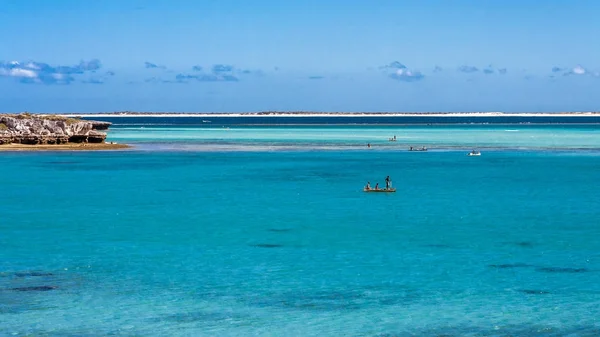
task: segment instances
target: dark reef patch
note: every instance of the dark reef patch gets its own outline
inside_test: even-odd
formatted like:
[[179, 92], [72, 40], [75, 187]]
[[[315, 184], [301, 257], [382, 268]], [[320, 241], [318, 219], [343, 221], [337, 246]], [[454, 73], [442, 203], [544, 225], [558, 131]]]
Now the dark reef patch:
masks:
[[514, 244], [520, 247], [529, 248], [533, 247], [535, 245], [531, 242], [526, 241], [522, 241], [520, 242], [515, 242]]
[[28, 286], [26, 287], [20, 287], [12, 288], [9, 290], [25, 292], [44, 291], [47, 291], [54, 290], [58, 288], [57, 286]]
[[338, 311], [361, 310], [367, 308], [376, 308], [384, 306], [404, 305], [418, 301], [421, 297], [415, 292], [402, 290], [396, 293], [369, 291], [362, 288], [356, 289], [306, 292], [306, 291], [284, 293], [266, 296], [258, 296], [254, 297], [249, 300], [250, 304], [261, 307], [271, 307], [300, 310], [323, 311]]
[[249, 246], [252, 246], [250, 247], [263, 248], [279, 248], [283, 247], [283, 245], [277, 244], [254, 244]]
[[237, 314], [214, 312], [188, 312], [186, 313], [180, 313], [167, 316], [160, 320], [163, 320], [180, 323], [207, 322], [215, 322], [227, 320], [240, 320], [246, 317]]
[[488, 266], [488, 267], [493, 268], [502, 269], [521, 268], [525, 268], [534, 267], [533, 265], [522, 263], [515, 263], [513, 264], [493, 264]]
[[518, 290], [519, 292], [530, 295], [538, 295], [551, 294], [551, 292], [542, 290], [524, 289], [520, 290]]
[[72, 165], [83, 164], [83, 162], [79, 161], [48, 161], [50, 162], [46, 162], [43, 164], [52, 165]]
[[17, 277], [45, 277], [54, 276], [54, 274], [47, 272], [40, 272], [32, 271], [29, 271], [25, 272], [16, 272], [13, 274]]
[[465, 336], [490, 337], [557, 337], [568, 336], [587, 337], [600, 336], [600, 328], [593, 326], [565, 326], [557, 327], [538, 325], [510, 325], [506, 326], [499, 326], [491, 328], [478, 326], [455, 326], [415, 329], [386, 333], [375, 334], [374, 337], [414, 337], [421, 336], [444, 337], [461, 337]]
[[565, 267], [567, 268], [559, 267], [541, 267], [536, 269], [537, 271], [549, 273], [578, 273], [589, 272], [589, 269], [585, 268], [573, 268]]
[[[70, 329], [71, 330], [64, 329], [60, 330], [55, 328], [51, 330], [31, 330], [26, 334], [19, 334], [15, 336], [25, 336], [48, 337], [92, 337], [115, 336], [140, 336], [144, 334], [128, 334], [124, 333], [122, 329], [112, 331], [108, 331], [104, 330], [98, 331], [97, 329], [81, 327], [80, 328]], [[7, 336], [11, 334], [2, 334], [6, 331], [0, 327], [0, 336]], [[15, 335], [14, 333], [10, 335]]]
[[163, 189], [158, 189], [155, 191], [160, 192], [180, 192], [183, 190], [179, 189], [174, 189], [167, 188]]
[[302, 310], [333, 311], [340, 310], [357, 310], [363, 308], [360, 302], [361, 297], [350, 296], [338, 293], [322, 294], [291, 294], [272, 297], [265, 297], [251, 301], [253, 305], [263, 307], [288, 308]]
[[436, 248], [448, 248], [452, 247], [450, 245], [442, 244], [425, 244], [427, 245], [423, 245], [423, 247]]

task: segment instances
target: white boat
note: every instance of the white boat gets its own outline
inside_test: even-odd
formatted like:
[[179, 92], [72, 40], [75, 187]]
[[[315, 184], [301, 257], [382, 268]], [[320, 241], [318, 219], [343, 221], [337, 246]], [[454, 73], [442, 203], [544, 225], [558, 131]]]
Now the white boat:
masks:
[[368, 188], [370, 189], [364, 188], [363, 191], [366, 192], [374, 192], [387, 193], [396, 192], [396, 188], [391, 188], [391, 187], [389, 188], [380, 189], [376, 189]]
[[478, 151], [473, 151], [467, 154], [469, 156], [479, 156], [482, 154]]

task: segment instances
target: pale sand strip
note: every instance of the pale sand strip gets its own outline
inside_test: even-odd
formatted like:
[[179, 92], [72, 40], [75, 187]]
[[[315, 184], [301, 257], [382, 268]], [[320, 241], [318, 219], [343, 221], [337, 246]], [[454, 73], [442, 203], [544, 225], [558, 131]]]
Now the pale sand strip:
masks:
[[15, 151], [93, 151], [112, 150], [116, 150], [130, 148], [130, 145], [121, 144], [99, 143], [68, 143], [70, 144], [46, 145], [37, 145], [15, 144], [8, 144], [0, 145], [0, 152]]

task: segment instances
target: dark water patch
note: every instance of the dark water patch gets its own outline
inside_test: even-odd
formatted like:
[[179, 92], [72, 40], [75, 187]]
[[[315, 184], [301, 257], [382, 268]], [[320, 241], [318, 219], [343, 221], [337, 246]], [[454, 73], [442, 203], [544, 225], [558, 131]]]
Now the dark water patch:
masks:
[[309, 295], [305, 296], [297, 294], [292, 294], [275, 297], [256, 299], [250, 302], [260, 307], [270, 307], [303, 310], [327, 311], [350, 310], [357, 310], [363, 308], [358, 298], [338, 297], [334, 295], [318, 295], [315, 297]]
[[415, 293], [405, 293], [398, 295], [385, 295], [379, 296], [376, 300], [377, 305], [385, 306], [389, 306], [404, 305], [411, 304], [416, 302], [422, 297]]
[[427, 245], [423, 245], [423, 247], [434, 248], [451, 248], [451, 246], [450, 245], [442, 244], [425, 244]]
[[549, 273], [580, 273], [589, 272], [589, 269], [585, 268], [581, 268], [557, 267], [541, 267], [536, 269], [537, 271]]
[[12, 288], [9, 290], [15, 291], [28, 292], [47, 291], [58, 289], [58, 287], [56, 286], [28, 286], [24, 287], [20, 287]]
[[274, 228], [271, 228], [267, 229], [267, 231], [272, 232], [280, 233], [289, 232], [292, 230], [290, 229], [282, 229]]
[[155, 191], [160, 192], [180, 192], [183, 190], [179, 189], [158, 189]]
[[494, 264], [487, 266], [491, 268], [502, 269], [523, 268], [535, 267], [533, 265], [522, 263], [515, 263], [513, 264]]
[[519, 291], [519, 292], [530, 295], [540, 295], [551, 294], [551, 292], [542, 290], [526, 289], [522, 289], [517, 291]]
[[535, 245], [531, 242], [526, 241], [522, 241], [520, 242], [515, 242], [514, 244], [517, 246], [525, 248], [531, 248]]
[[[359, 291], [321, 291], [312, 293], [308, 296], [310, 299], [317, 300], [323, 300], [327, 301], [332, 300], [352, 300], [363, 299], [367, 297], [366, 293]], [[307, 297], [301, 295], [302, 299]]]
[[116, 336], [141, 336], [144, 334], [136, 333], [126, 333], [121, 329], [114, 331], [100, 331], [82, 328], [80, 329], [67, 330], [65, 329], [61, 330], [59, 329], [45, 330], [30, 330], [25, 333], [21, 334], [15, 334], [13, 330], [9, 331], [11, 332], [6, 331], [6, 334], [2, 334], [5, 332], [0, 326], [0, 336], [7, 336], [11, 335], [16, 336], [24, 336], [47, 337], [93, 337]]
[[45, 277], [54, 276], [54, 274], [53, 273], [45, 272], [27, 271], [25, 272], [16, 272], [13, 274], [17, 277]]
[[254, 244], [249, 246], [252, 246], [250, 247], [263, 248], [279, 248], [283, 247], [283, 245], [277, 244]]
[[48, 161], [50, 162], [45, 162], [42, 164], [53, 165], [72, 165], [83, 164], [83, 162], [79, 161]]
[[207, 312], [199, 311], [197, 312], [193, 312], [179, 313], [160, 318], [159, 320], [181, 323], [208, 322], [217, 322], [231, 320], [239, 320], [247, 318], [247, 316], [237, 314], [216, 312]]
[[374, 337], [412, 337], [421, 336], [444, 337], [462, 337], [466, 336], [489, 337], [559, 337], [567, 336], [580, 337], [595, 337], [600, 336], [600, 328], [593, 326], [580, 326], [568, 327], [566, 326], [556, 327], [537, 325], [511, 325], [509, 326], [494, 326], [490, 327], [470, 326], [454, 326], [434, 328], [416, 329], [387, 333], [382, 333], [374, 335]]
[[361, 310], [367, 308], [377, 308], [383, 306], [387, 306], [404, 305], [415, 302], [420, 298], [417, 293], [402, 291], [398, 293], [365, 291], [362, 289], [358, 290], [336, 291], [296, 292], [267, 296], [256, 297], [250, 300], [250, 304], [262, 307], [270, 307], [286, 309], [318, 311], [344, 311]]

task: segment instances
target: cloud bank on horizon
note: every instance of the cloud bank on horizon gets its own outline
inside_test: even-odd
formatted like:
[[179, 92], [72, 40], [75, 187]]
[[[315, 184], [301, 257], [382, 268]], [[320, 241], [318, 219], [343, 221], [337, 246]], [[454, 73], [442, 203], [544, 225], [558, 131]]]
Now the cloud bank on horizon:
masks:
[[466, 1], [425, 3], [403, 0], [385, 2], [377, 6], [366, 0], [320, 2], [308, 7], [300, 1], [279, 2], [268, 0], [236, 4], [156, 0], [141, 8], [131, 0], [107, 0], [96, 6], [65, 0], [55, 0], [32, 8], [23, 2], [11, 2], [0, 10], [0, 30], [21, 32], [5, 36], [5, 47], [0, 52], [0, 110], [10, 111], [33, 110], [139, 110], [143, 109], [170, 110], [368, 110], [563, 110], [592, 109], [600, 104], [597, 93], [600, 82], [600, 48], [589, 44], [594, 30], [600, 27], [595, 19], [600, 13], [600, 3], [585, 1], [574, 4], [556, 2], [554, 6], [542, 6], [534, 0], [508, 0], [503, 3]]
[[[89, 61], [81, 61], [75, 65], [59, 65], [53, 66], [43, 62], [31, 61], [0, 61], [0, 77], [15, 79], [15, 83], [51, 85], [57, 84], [62, 85], [76, 83], [90, 83], [103, 84], [105, 79], [115, 75], [114, 71], [99, 72], [103, 65], [97, 58]], [[189, 68], [189, 72], [180, 72], [173, 76], [158, 80], [156, 76], [147, 77], [145, 82], [169, 83], [218, 82], [239, 82], [242, 75], [264, 75], [266, 71], [241, 69], [232, 65], [220, 64], [215, 64], [207, 68], [203, 66], [195, 65]], [[416, 82], [444, 71], [442, 67], [435, 65], [428, 76], [418, 70], [409, 69], [406, 65], [398, 61], [393, 61], [386, 65], [378, 67], [386, 77], [397, 81], [408, 82]], [[592, 71], [580, 65], [572, 67], [565, 67], [555, 66], [549, 69], [543, 76], [554, 78], [557, 74], [565, 76], [572, 75], [586, 75], [594, 77], [600, 77], [600, 71]], [[479, 73], [487, 75], [494, 74], [504, 75], [508, 73], [508, 68], [495, 68], [491, 65], [484, 67], [479, 67], [471, 65], [463, 65], [456, 67], [456, 72], [470, 74]], [[153, 70], [168, 70], [167, 66], [159, 65], [149, 62], [144, 62], [143, 68]], [[324, 75], [308, 75], [306, 79], [326, 79]], [[275, 68], [274, 73], [281, 69]], [[369, 68], [365, 67], [364, 72]], [[128, 83], [132, 82], [125, 79]]]
[[[4, 62], [0, 60], [0, 77], [10, 77], [16, 80], [20, 83], [31, 84], [70, 84], [78, 80], [83, 83], [87, 81], [92, 81], [92, 83], [103, 83], [103, 79], [107, 76], [115, 76], [114, 72], [108, 71], [101, 75], [97, 74], [102, 66], [101, 62], [97, 58], [90, 61], [82, 61], [75, 65], [68, 65], [52, 66], [47, 63], [32, 61], [16, 61]], [[80, 78], [82, 74], [91, 75], [85, 78]]]

